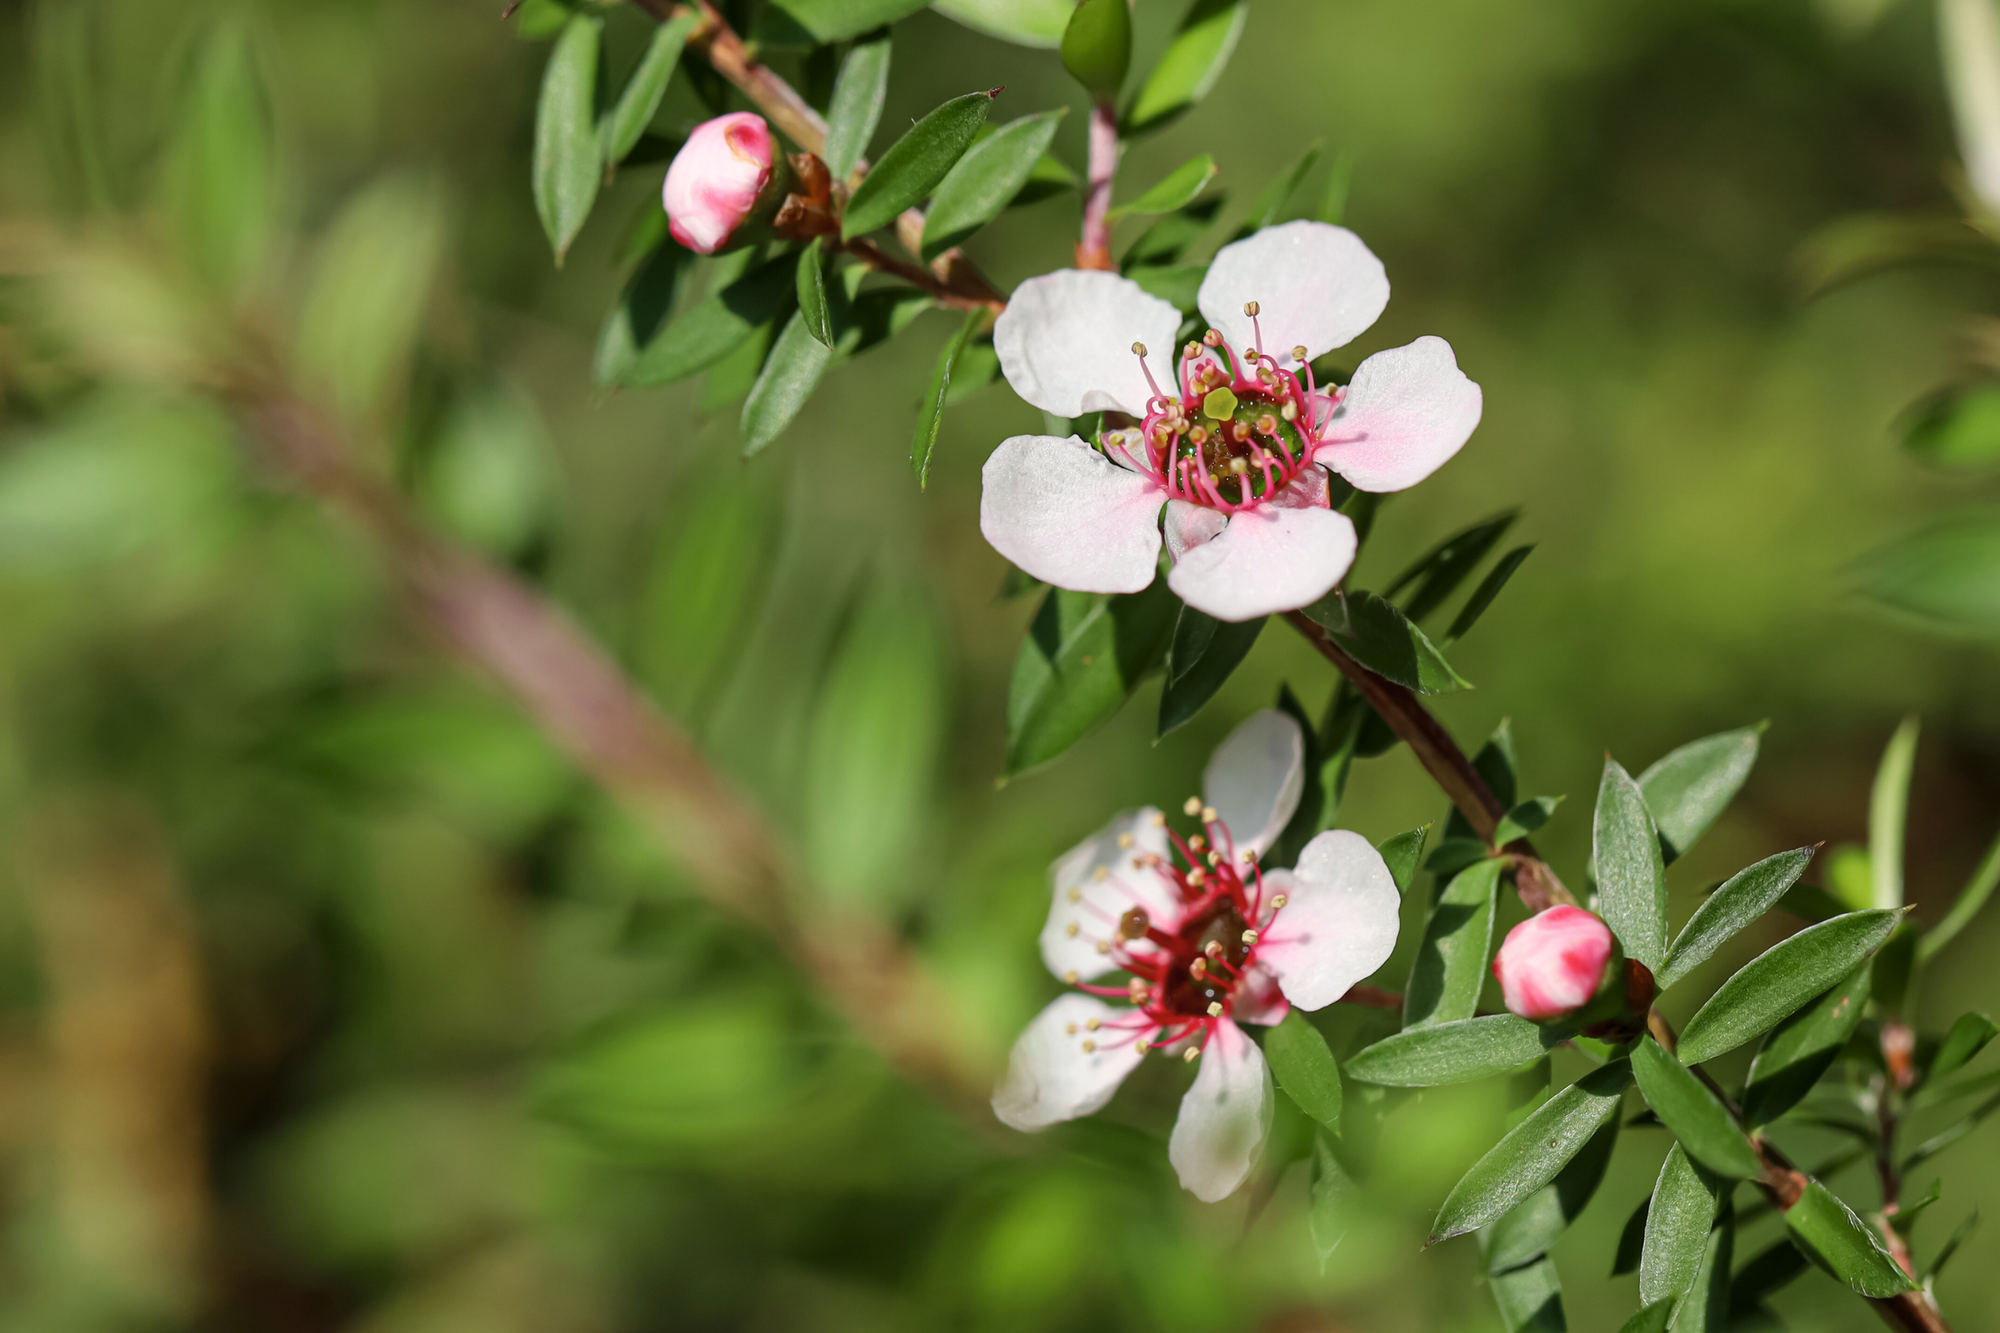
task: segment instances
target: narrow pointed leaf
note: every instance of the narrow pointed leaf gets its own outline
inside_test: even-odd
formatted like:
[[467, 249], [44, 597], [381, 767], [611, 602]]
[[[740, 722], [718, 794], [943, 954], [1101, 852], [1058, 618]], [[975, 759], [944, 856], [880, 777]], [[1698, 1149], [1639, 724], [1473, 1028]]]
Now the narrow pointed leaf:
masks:
[[1800, 931], [1753, 960], [1725, 982], [1689, 1022], [1679, 1041], [1679, 1057], [1689, 1065], [1714, 1058], [1766, 1032], [1844, 976], [1885, 941], [1901, 919], [1899, 912], [1873, 910], [1848, 914]]
[[1212, 225], [1226, 199], [1226, 194], [1220, 191], [1208, 194], [1152, 223], [1126, 250], [1121, 263], [1129, 274], [1138, 269], [1177, 265], [1188, 250]]
[[1702, 1270], [1702, 1251], [1708, 1247], [1708, 1231], [1716, 1219], [1716, 1206], [1722, 1195], [1722, 1181], [1692, 1161], [1683, 1145], [1675, 1144], [1660, 1167], [1660, 1177], [1652, 1189], [1652, 1207], [1646, 1208], [1646, 1244], [1638, 1262], [1638, 1299], [1651, 1306], [1654, 1301], [1677, 1301], [1694, 1287], [1694, 1276]]
[[1728, 1333], [1730, 1285], [1735, 1233], [1734, 1213], [1726, 1193], [1720, 1201], [1718, 1222], [1708, 1234], [1700, 1265], [1691, 1289], [1678, 1305], [1673, 1325], [1675, 1333]]
[[1019, 118], [972, 146], [938, 185], [925, 220], [921, 253], [926, 260], [969, 239], [1010, 205], [1041, 162], [1066, 111], [1062, 109]]
[[1132, 39], [1131, 9], [1128, 0], [1079, 0], [1064, 30], [1059, 50], [1064, 68], [1097, 100], [1115, 99], [1129, 68]]
[[1193, 718], [1221, 688], [1251, 650], [1267, 623], [1267, 616], [1241, 622], [1220, 622], [1193, 608], [1182, 607], [1167, 662], [1167, 682], [1162, 690], [1157, 735], [1164, 736]]
[[1620, 1276], [1637, 1272], [1642, 1260], [1645, 1234], [1650, 1218], [1651, 1194], [1631, 1212], [1622, 1228], [1611, 1270], [1611, 1276]]
[[898, 215], [930, 194], [971, 146], [992, 105], [993, 93], [978, 92], [951, 99], [931, 112], [887, 150], [850, 198], [842, 221], [842, 239], [851, 239], [891, 224]]
[[625, 383], [643, 348], [649, 345], [664, 324], [693, 257], [684, 247], [668, 244], [656, 248], [627, 285], [618, 302], [612, 307], [601, 330], [593, 361], [593, 383], [602, 389]]
[[1666, 1333], [1676, 1305], [1673, 1300], [1664, 1300], [1643, 1307], [1620, 1327], [1619, 1333]]
[[1362, 1082], [1401, 1087], [1425, 1087], [1464, 1083], [1509, 1072], [1542, 1059], [1566, 1034], [1508, 1014], [1479, 1016], [1411, 1028], [1378, 1041], [1351, 1056], [1344, 1067], [1349, 1077]]
[[1161, 664], [1179, 604], [1160, 578], [1140, 593], [1107, 597], [1052, 589], [1025, 636], [1010, 685], [1008, 704], [1009, 741], [1007, 771], [1010, 777], [1053, 760], [1117, 711], [1143, 678]]
[[1709, 959], [1722, 944], [1774, 906], [1797, 881], [1818, 849], [1815, 845], [1777, 854], [1739, 872], [1708, 896], [1674, 941], [1655, 977], [1659, 988], [1664, 990]]
[[701, 18], [692, 9], [656, 26], [642, 59], [602, 123], [603, 161], [614, 164], [624, 160], [639, 141], [663, 99], [689, 35]]
[[929, 466], [957, 362], [985, 318], [985, 310], [975, 310], [967, 312], [958, 330], [940, 351], [916, 426], [911, 455], [912, 467], [921, 488], [926, 485]]
[[224, 21], [205, 37], [194, 61], [193, 76], [162, 161], [160, 188], [171, 230], [196, 271], [225, 292], [234, 293], [254, 277], [269, 246], [279, 198], [270, 103], [247, 29], [240, 22]]
[[744, 437], [742, 452], [745, 457], [753, 456], [791, 424], [812, 394], [833, 357], [832, 348], [817, 340], [807, 325], [804, 311], [794, 312], [771, 351], [745, 401], [741, 422]]
[[1742, 1100], [1745, 1123], [1753, 1128], [1770, 1123], [1799, 1103], [1833, 1064], [1860, 1023], [1870, 994], [1870, 966], [1865, 961], [1827, 993], [1774, 1027], [1752, 1062]]
[[1529, 544], [1512, 549], [1500, 560], [1478, 586], [1457, 615], [1441, 641], [1446, 647], [1462, 638], [1471, 630], [1534, 548]]
[[828, 44], [860, 36], [925, 8], [928, 0], [781, 0], [780, 6], [819, 44]]
[[1877, 1298], [1894, 1296], [1917, 1288], [1887, 1252], [1873, 1229], [1818, 1181], [1810, 1182], [1798, 1202], [1783, 1215], [1794, 1242], [1809, 1258], [1862, 1295]]
[[1720, 733], [1683, 745], [1654, 763], [1637, 778], [1662, 839], [1664, 861], [1668, 864], [1688, 851], [1729, 804], [1745, 782], [1757, 757], [1762, 726]]
[[1430, 641], [1393, 603], [1368, 591], [1344, 593], [1338, 590], [1304, 610], [1306, 615], [1327, 630], [1338, 646], [1382, 677], [1424, 694], [1445, 693], [1468, 687]]
[[1299, 157], [1279, 172], [1252, 204], [1249, 215], [1236, 233], [1238, 240], [1282, 220], [1287, 205], [1316, 163], [1322, 151], [1322, 145], [1316, 141], [1306, 148]]
[[1342, 1107], [1341, 1071], [1322, 1034], [1294, 1008], [1280, 1024], [1268, 1029], [1262, 1049], [1277, 1083], [1306, 1114], [1328, 1129], [1338, 1130]]
[[1123, 133], [1133, 137], [1162, 127], [1204, 98], [1220, 77], [1239, 41], [1248, 16], [1248, 0], [1194, 0], [1166, 51], [1145, 78], [1123, 117]]
[[1619, 1122], [1615, 1116], [1605, 1123], [1548, 1186], [1536, 1191], [1482, 1232], [1489, 1272], [1496, 1273], [1522, 1265], [1547, 1252], [1590, 1202], [1603, 1180], [1619, 1134]]
[[1502, 847], [1537, 830], [1547, 822], [1563, 798], [1543, 796], [1533, 798], [1515, 806], [1498, 822], [1491, 840], [1494, 846]]
[[970, 28], [1000, 39], [1028, 47], [1050, 49], [1058, 47], [1074, 4], [1069, 0], [933, 0], [932, 9]]
[[1862, 557], [1852, 571], [1857, 592], [1901, 617], [1936, 632], [1989, 638], [2000, 632], [2000, 509], [1985, 507], [1952, 511], [1930, 519]]
[[829, 107], [824, 160], [834, 180], [843, 180], [862, 158], [879, 123], [886, 98], [891, 57], [891, 38], [886, 28], [855, 43], [843, 63]]
[[1490, 1274], [1488, 1281], [1496, 1306], [1509, 1333], [1565, 1333], [1567, 1325], [1562, 1303], [1559, 1275], [1552, 1258], [1543, 1257], [1534, 1261]]
[[1510, 510], [1450, 536], [1415, 561], [1384, 589], [1384, 596], [1393, 597], [1408, 585], [1417, 585], [1404, 609], [1410, 619], [1420, 621], [1442, 604], [1474, 571], [1518, 517], [1518, 510]]
[[623, 378], [629, 388], [674, 382], [713, 366], [743, 346], [758, 330], [776, 320], [796, 296], [796, 263], [791, 255], [779, 255], [741, 277], [671, 321], [632, 360]]
[[602, 146], [595, 119], [595, 95], [603, 23], [596, 17], [580, 14], [569, 19], [546, 64], [536, 115], [532, 170], [533, 193], [540, 219], [559, 266], [595, 202], [602, 176]]
[[1314, 1133], [1312, 1180], [1308, 1216], [1309, 1235], [1322, 1267], [1343, 1240], [1359, 1199], [1359, 1191], [1334, 1151], [1334, 1135], [1325, 1129], [1317, 1129]]
[[835, 345], [831, 305], [828, 294], [826, 267], [828, 259], [823, 237], [816, 237], [799, 254], [796, 288], [799, 314], [809, 335], [828, 349]]
[[1428, 824], [1401, 834], [1395, 835], [1378, 845], [1378, 849], [1391, 872], [1400, 893], [1406, 893], [1417, 869], [1430, 827]]
[[1924, 934], [1918, 946], [1919, 961], [1929, 961], [1977, 915], [2000, 882], [2000, 837], [1996, 837], [1968, 883], [1960, 892], [1946, 916], [1933, 928]]
[[1631, 1057], [1635, 1077], [1649, 1105], [1693, 1159], [1717, 1174], [1745, 1179], [1760, 1179], [1764, 1173], [1758, 1155], [1722, 1102], [1682, 1063], [1647, 1036], [1633, 1049]]
[[1639, 787], [1621, 766], [1607, 757], [1598, 794], [1594, 824], [1593, 862], [1597, 879], [1599, 911], [1623, 946], [1626, 954], [1657, 973], [1665, 951], [1667, 915], [1664, 869], [1656, 827]]
[[1980, 1215], [1976, 1207], [1954, 1230], [1946, 1242], [1926, 1267], [1922, 1275], [1926, 1283], [1931, 1281], [1954, 1255], [1978, 1224]]
[[1550, 1098], [1479, 1160], [1453, 1188], [1431, 1228], [1430, 1244], [1485, 1226], [1551, 1181], [1617, 1111], [1624, 1091], [1631, 1081], [1631, 1067], [1622, 1061], [1597, 1069]]
[[1484, 859], [1454, 875], [1432, 912], [1411, 971], [1405, 999], [1404, 1020], [1406, 1029], [1473, 1018], [1490, 956], [1498, 884], [1504, 864], [1500, 859]]
[[1219, 171], [1211, 155], [1203, 154], [1177, 168], [1135, 199], [1110, 210], [1110, 217], [1150, 215], [1173, 213], [1185, 207], [1196, 199]]
[[1969, 1012], [1960, 1016], [1951, 1027], [1925, 1075], [1928, 1082], [1941, 1080], [1958, 1071], [1978, 1055], [2000, 1030], [1983, 1014]]

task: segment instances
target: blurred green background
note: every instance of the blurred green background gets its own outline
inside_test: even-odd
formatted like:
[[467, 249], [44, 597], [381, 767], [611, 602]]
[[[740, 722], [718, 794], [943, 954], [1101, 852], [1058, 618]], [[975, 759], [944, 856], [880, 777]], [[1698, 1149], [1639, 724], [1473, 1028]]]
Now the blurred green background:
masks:
[[[1047, 862], [1122, 807], [1184, 798], [1216, 740], [1287, 681], [1316, 710], [1331, 672], [1281, 624], [1197, 721], [1155, 745], [1156, 683], [1057, 766], [1001, 786], [1006, 681], [1033, 600], [996, 597], [1005, 566], [977, 533], [978, 467], [997, 440], [1041, 423], [1000, 385], [948, 411], [927, 493], [909, 480], [908, 433], [948, 314], [833, 374], [800, 421], [753, 462], [738, 461], [737, 411], [701, 382], [607, 397], [591, 388], [591, 356], [629, 220], [655, 205], [663, 163], [625, 167], [561, 270], [552, 268], [527, 185], [534, 98], [544, 54], [486, 3], [277, 0], [242, 5], [0, 2], [0, 1324], [17, 1329], [473, 1330], [1498, 1329], [1471, 1241], [1417, 1251], [1438, 1201], [1502, 1126], [1502, 1090], [1488, 1084], [1349, 1104], [1381, 1122], [1375, 1170], [1324, 1267], [1305, 1232], [1302, 1164], [1211, 1208], [1176, 1189], [1163, 1143], [1186, 1074], [1157, 1061], [1100, 1118], [1030, 1138], [939, 1106], [855, 1040], [765, 939], [715, 909], [480, 676], [455, 664], [411, 619], [371, 548], [251, 460], [223, 412], [140, 371], [95, 369], [76, 347], [155, 336], [159, 313], [135, 284], [45, 319], [22, 235], [93, 235], [110, 209], [143, 253], [175, 231], [170, 143], [207, 33], [239, 21], [270, 98], [281, 177], [241, 206], [281, 230], [243, 289], [274, 330], [317, 319], [301, 272], [331, 266], [384, 332], [323, 389], [431, 519], [550, 588], [788, 834], [829, 895], [894, 917], [943, 985], [937, 1021], [972, 1064], [997, 1071], [1016, 1028], [1058, 989], [1036, 957]], [[1487, 395], [1480, 432], [1434, 481], [1386, 505], [1357, 579], [1377, 582], [1444, 534], [1517, 503], [1536, 553], [1453, 661], [1477, 687], [1438, 705], [1466, 746], [1511, 717], [1526, 790], [1572, 797], [1538, 841], [1580, 883], [1590, 794], [1606, 750], [1634, 770], [1695, 735], [1769, 718], [1761, 764], [1725, 822], [1673, 875], [1678, 921], [1717, 878], [1785, 846], [1861, 839], [1875, 755], [1902, 713], [1925, 719], [1909, 846], [1911, 897], [1935, 921], [1994, 829], [2000, 738], [1992, 647], [1931, 639], [1866, 614], [1847, 594], [1847, 563], [1913, 517], [1997, 491], [1981, 474], [1929, 474], [1891, 445], [1895, 415], [1949, 375], [1956, 322], [1993, 304], [1995, 283], [1962, 270], [1902, 270], [1799, 303], [1786, 265], [1814, 228], [1855, 210], [1945, 211], [1952, 145], [1926, 6], [1796, 0], [1257, 0], [1234, 65], [1202, 108], [1130, 155], [1133, 188], [1210, 149], [1236, 210], [1310, 139], [1353, 157], [1349, 221], [1387, 262], [1395, 298], [1351, 356], [1440, 333]], [[926, 12], [900, 25], [882, 144], [945, 96], [1004, 83], [1003, 115], [1080, 102], [1051, 53], [1006, 46]], [[1665, 1140], [1630, 1129], [1591, 1212], [1558, 1246], [1573, 1328], [1614, 1328], [1635, 1305], [1634, 1279], [1606, 1277], [1619, 1228], [1655, 1174]], [[1401, 750], [1358, 766], [1341, 822], [1378, 838], [1442, 817], [1443, 801]], [[1067, 263], [1078, 207], [1067, 195], [1009, 215], [971, 247], [1003, 284]], [[1982, 920], [1926, 978], [1926, 1023], [2000, 1004], [2000, 924]], [[1918, 1232], [1919, 1256], [2000, 1182], [1990, 1133], [1931, 1162], [1945, 1200]], [[1962, 1256], [1937, 1289], [1958, 1330], [2000, 1329], [2000, 1272]], [[1867, 1308], [1813, 1273], [1781, 1300], [1797, 1330], [1873, 1327]], [[1139, 0], [1139, 66], [1161, 47], [1180, 6]], [[1774, 916], [1710, 967], [1715, 979], [1794, 923]], [[680, 79], [656, 124], [681, 131], [706, 114]], [[1056, 150], [1081, 166], [1082, 114], [1069, 116]], [[1325, 1030], [1360, 1039], [1367, 1015], [1335, 1011]], [[1877, 1203], [1860, 1171], [1837, 1183], [1859, 1207]], [[617, 12], [609, 31], [629, 48], [644, 19]]]

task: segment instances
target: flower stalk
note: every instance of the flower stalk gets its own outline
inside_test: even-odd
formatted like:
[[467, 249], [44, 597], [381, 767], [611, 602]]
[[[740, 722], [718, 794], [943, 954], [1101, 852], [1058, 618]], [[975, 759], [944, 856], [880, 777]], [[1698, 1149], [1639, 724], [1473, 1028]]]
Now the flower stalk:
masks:
[[1119, 144], [1115, 106], [1110, 99], [1099, 99], [1092, 107], [1088, 130], [1088, 155], [1081, 238], [1076, 248], [1076, 267], [1085, 270], [1116, 271], [1116, 265], [1112, 257], [1110, 212], [1114, 179], [1119, 157]]

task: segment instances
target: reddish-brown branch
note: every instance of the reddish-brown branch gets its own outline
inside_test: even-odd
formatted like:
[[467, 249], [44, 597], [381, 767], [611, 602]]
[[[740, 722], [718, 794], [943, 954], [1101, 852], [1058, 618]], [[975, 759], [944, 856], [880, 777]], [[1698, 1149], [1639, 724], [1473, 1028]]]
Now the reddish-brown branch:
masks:
[[[1482, 840], [1490, 842], [1506, 809], [1447, 731], [1423, 706], [1413, 692], [1372, 672], [1335, 644], [1326, 630], [1300, 611], [1291, 611], [1285, 617], [1344, 676], [1405, 743]], [[1513, 840], [1502, 849], [1512, 856], [1517, 891], [1532, 912], [1558, 904], [1575, 904], [1575, 900], [1526, 837]]]
[[862, 261], [868, 268], [896, 276], [928, 293], [942, 305], [961, 310], [985, 309], [997, 313], [1005, 309], [1006, 302], [997, 296], [985, 297], [964, 294], [955, 290], [928, 269], [893, 258], [872, 242], [861, 238], [844, 243], [841, 248]]
[[1087, 176], [1083, 206], [1081, 238], [1075, 252], [1076, 267], [1086, 270], [1114, 270], [1116, 266], [1112, 257], [1110, 211], [1119, 150], [1115, 105], [1108, 99], [1095, 103], [1089, 116]]

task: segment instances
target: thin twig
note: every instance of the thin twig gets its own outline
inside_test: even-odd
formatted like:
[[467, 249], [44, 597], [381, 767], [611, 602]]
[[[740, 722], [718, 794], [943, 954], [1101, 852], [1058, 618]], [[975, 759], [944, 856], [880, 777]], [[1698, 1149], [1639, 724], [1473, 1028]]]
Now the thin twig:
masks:
[[931, 272], [917, 265], [895, 259], [872, 242], [864, 239], [854, 239], [839, 247], [859, 259], [870, 269], [896, 276], [928, 293], [941, 304], [951, 308], [966, 310], [984, 309], [997, 313], [1005, 309], [1006, 302], [997, 296], [986, 298], [961, 294]]
[[1087, 178], [1083, 207], [1081, 238], [1074, 253], [1078, 269], [1114, 271], [1116, 267], [1111, 252], [1111, 229], [1109, 214], [1119, 151], [1116, 111], [1112, 100], [1106, 99], [1093, 104], [1089, 119]]
[[[1447, 731], [1417, 699], [1413, 692], [1372, 672], [1334, 643], [1325, 629], [1298, 610], [1284, 617], [1348, 679], [1412, 752], [1482, 839], [1490, 842], [1507, 810]], [[1531, 912], [1560, 904], [1575, 905], [1575, 900], [1527, 838], [1518, 838], [1501, 848], [1511, 856], [1518, 893]]]

